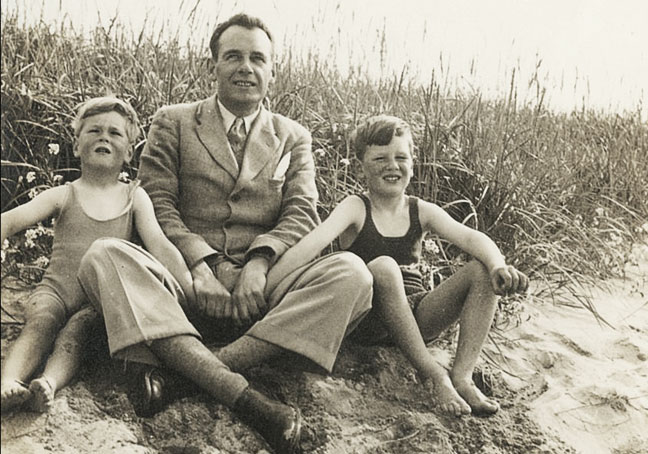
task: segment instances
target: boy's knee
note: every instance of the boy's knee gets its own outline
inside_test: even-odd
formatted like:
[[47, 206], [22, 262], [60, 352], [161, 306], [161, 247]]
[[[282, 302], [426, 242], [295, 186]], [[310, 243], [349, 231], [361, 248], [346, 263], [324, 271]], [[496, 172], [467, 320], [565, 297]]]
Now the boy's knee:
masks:
[[488, 288], [492, 288], [490, 280], [490, 275], [486, 267], [480, 261], [476, 260], [472, 260], [466, 265], [471, 280], [473, 284], [482, 285]]
[[390, 279], [395, 276], [400, 276], [400, 268], [396, 260], [389, 256], [379, 256], [367, 264], [368, 268], [376, 280]]

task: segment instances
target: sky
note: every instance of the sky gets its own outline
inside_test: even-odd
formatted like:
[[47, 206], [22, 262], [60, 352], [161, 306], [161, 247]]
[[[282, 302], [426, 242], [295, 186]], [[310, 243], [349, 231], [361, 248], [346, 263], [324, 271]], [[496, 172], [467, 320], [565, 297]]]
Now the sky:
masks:
[[610, 112], [641, 111], [645, 120], [648, 112], [648, 43], [648, 0], [283, 0], [2, 0], [2, 14], [18, 8], [25, 20], [57, 23], [63, 19], [78, 29], [91, 29], [99, 23], [108, 26], [112, 18], [134, 30], [147, 29], [178, 34], [183, 42], [187, 39], [206, 41], [217, 23], [238, 12], [246, 12], [262, 17], [275, 33], [277, 43], [293, 49], [316, 49], [322, 59], [344, 71], [352, 65], [362, 64], [373, 75], [401, 73], [404, 67], [408, 76], [426, 83], [434, 70], [435, 77], [468, 92], [478, 89], [486, 95], [498, 96], [508, 92], [513, 72], [520, 100], [533, 102], [537, 96], [535, 80], [546, 90], [545, 103], [557, 110], [567, 111], [586, 107]]

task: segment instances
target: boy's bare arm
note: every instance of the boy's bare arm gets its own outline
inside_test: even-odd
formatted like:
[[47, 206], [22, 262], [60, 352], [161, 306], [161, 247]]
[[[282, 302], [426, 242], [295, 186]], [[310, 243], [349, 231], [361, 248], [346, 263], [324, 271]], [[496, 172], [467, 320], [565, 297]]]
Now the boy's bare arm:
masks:
[[58, 213], [61, 207], [68, 189], [65, 185], [48, 189], [38, 195], [32, 200], [26, 203], [6, 212], [1, 214], [0, 237], [0, 243], [16, 233], [25, 229]]
[[163, 264], [173, 275], [177, 279], [183, 290], [189, 302], [193, 303], [195, 299], [192, 276], [181, 254], [178, 250], [164, 234], [155, 216], [152, 203], [146, 192], [139, 187], [135, 195], [134, 204], [135, 224], [138, 232], [147, 250]]
[[514, 267], [506, 264], [505, 258], [495, 243], [484, 233], [468, 227], [455, 220], [440, 207], [432, 203], [424, 202], [419, 206], [422, 226], [427, 231], [431, 231], [460, 248], [484, 264], [489, 272], [494, 289], [497, 294], [505, 294], [525, 291], [528, 286], [528, 278]]
[[323, 222], [282, 255], [279, 261], [273, 265], [268, 274], [265, 295], [268, 296], [281, 280], [300, 267], [314, 260], [321, 252], [327, 246], [351, 225], [358, 224], [364, 217], [364, 205], [359, 198], [351, 196], [342, 201]]

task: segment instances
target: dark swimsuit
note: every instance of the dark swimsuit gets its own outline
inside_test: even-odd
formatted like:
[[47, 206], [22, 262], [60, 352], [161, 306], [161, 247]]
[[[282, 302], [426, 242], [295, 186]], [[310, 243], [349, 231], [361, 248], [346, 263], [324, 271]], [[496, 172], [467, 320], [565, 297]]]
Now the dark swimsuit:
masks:
[[[362, 258], [364, 262], [368, 263], [380, 256], [390, 256], [399, 264], [402, 273], [405, 290], [410, 307], [414, 311], [420, 302], [430, 291], [424, 287], [422, 276], [418, 268], [418, 264], [421, 256], [423, 233], [419, 217], [418, 198], [410, 196], [408, 197], [410, 225], [407, 232], [402, 237], [387, 237], [380, 234], [375, 226], [371, 213], [371, 204], [369, 198], [363, 194], [358, 194], [365, 204], [365, 220], [362, 228], [353, 242], [347, 249]], [[387, 339], [387, 334], [383, 326], [372, 311], [361, 323], [351, 336], [354, 340], [371, 343], [379, 343]]]

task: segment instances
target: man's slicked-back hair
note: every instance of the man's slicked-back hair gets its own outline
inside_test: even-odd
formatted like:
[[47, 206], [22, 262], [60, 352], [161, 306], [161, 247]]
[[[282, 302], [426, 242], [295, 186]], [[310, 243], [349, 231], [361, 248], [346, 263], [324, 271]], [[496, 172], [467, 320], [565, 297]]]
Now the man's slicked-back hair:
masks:
[[115, 111], [121, 115], [127, 120], [126, 133], [130, 143], [134, 144], [139, 135], [139, 122], [137, 114], [130, 104], [120, 99], [113, 96], [106, 96], [92, 98], [84, 102], [77, 107], [77, 113], [72, 122], [75, 137], [78, 137], [85, 120], [87, 118], [94, 115]]
[[365, 153], [368, 147], [373, 145], [382, 146], [388, 145], [392, 140], [394, 136], [400, 137], [407, 136], [409, 144], [410, 153], [413, 153], [413, 141], [410, 127], [408, 123], [398, 117], [386, 115], [378, 115], [367, 118], [352, 134], [351, 141], [357, 159], [362, 161]]
[[251, 30], [255, 28], [258, 28], [265, 32], [271, 42], [273, 50], [273, 59], [274, 57], [274, 42], [272, 34], [266, 24], [259, 18], [242, 13], [233, 16], [224, 22], [218, 24], [211, 37], [209, 46], [211, 51], [213, 60], [217, 61], [218, 57], [219, 43], [219, 39], [226, 29], [232, 26], [240, 26]]

